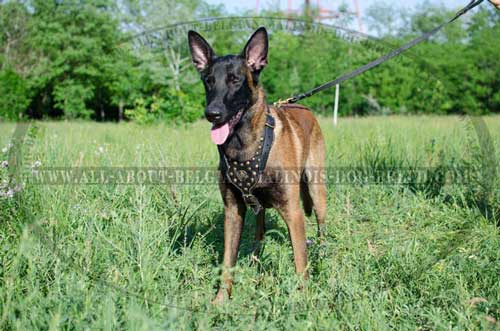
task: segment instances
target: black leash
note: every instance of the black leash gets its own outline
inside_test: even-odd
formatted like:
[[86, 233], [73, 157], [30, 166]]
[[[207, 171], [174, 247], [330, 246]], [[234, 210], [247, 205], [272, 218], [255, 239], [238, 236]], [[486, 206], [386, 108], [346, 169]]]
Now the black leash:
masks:
[[299, 101], [338, 84], [361, 74], [395, 57], [399, 55], [414, 46], [428, 39], [446, 26], [452, 23], [463, 15], [483, 2], [483, 0], [471, 0], [468, 5], [456, 13], [456, 15], [450, 20], [416, 38], [400, 47], [377, 59], [337, 78], [312, 89], [304, 93], [296, 95], [284, 100], [280, 100], [274, 103], [274, 105], [279, 107], [280, 105], [288, 103], [295, 103]]

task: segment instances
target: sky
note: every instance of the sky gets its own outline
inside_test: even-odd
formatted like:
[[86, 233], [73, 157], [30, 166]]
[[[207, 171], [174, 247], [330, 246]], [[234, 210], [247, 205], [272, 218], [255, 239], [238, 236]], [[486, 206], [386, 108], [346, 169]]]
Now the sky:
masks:
[[[360, 8], [362, 20], [362, 26], [363, 32], [374, 33], [374, 31], [366, 31], [367, 27], [364, 21], [363, 16], [367, 9], [372, 5], [381, 2], [389, 4], [393, 4], [399, 8], [410, 8], [427, 3], [435, 5], [439, 5], [443, 4], [450, 9], [459, 9], [465, 6], [471, 0], [408, 0], [404, 1], [388, 0], [358, 0]], [[220, 4], [224, 5], [226, 10], [232, 15], [237, 15], [249, 10], [255, 10], [258, 2], [260, 10], [265, 9], [275, 9], [279, 8], [285, 12], [287, 11], [289, 0], [250, 0], [242, 1], [220, 0], [206, 0], [208, 3], [216, 5]], [[319, 0], [321, 6], [330, 10], [337, 9], [344, 3], [349, 6], [353, 13], [355, 10], [354, 0]], [[292, 8], [296, 10], [302, 8], [305, 0], [290, 0], [292, 4]], [[355, 19], [347, 27], [358, 30], [360, 29]], [[317, 6], [318, 0], [310, 0], [311, 6]], [[335, 21], [329, 21], [325, 23], [336, 24]]]
[[[226, 8], [230, 13], [235, 14], [244, 10], [255, 9], [256, 7], [257, 0], [238, 1], [222, 0], [206, 0], [212, 4], [224, 4]], [[443, 4], [452, 9], [465, 6], [470, 1], [468, 0], [405, 0], [403, 6], [407, 6], [411, 7], [428, 2], [432, 4]], [[260, 8], [275, 8], [279, 6], [284, 10], [286, 10], [288, 6], [288, 0], [258, 0]], [[350, 0], [339, 1], [337, 0], [320, 0], [322, 6], [332, 9], [336, 9], [344, 2], [354, 9], [354, 1]], [[378, 0], [358, 0], [360, 5], [361, 12], [365, 11], [370, 5], [382, 1]], [[292, 0], [292, 8], [300, 8], [304, 2], [303, 0]], [[401, 4], [401, 1], [385, 0], [384, 2], [388, 3]], [[311, 5], [316, 5], [317, 0], [311, 0]]]

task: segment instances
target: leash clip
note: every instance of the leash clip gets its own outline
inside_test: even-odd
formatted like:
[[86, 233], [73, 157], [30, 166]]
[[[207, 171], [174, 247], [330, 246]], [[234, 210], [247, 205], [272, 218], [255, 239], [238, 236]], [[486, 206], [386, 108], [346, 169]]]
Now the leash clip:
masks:
[[284, 104], [288, 104], [293, 98], [291, 96], [290, 98], [284, 99], [285, 100], [280, 99], [272, 104], [276, 107], [279, 108]]

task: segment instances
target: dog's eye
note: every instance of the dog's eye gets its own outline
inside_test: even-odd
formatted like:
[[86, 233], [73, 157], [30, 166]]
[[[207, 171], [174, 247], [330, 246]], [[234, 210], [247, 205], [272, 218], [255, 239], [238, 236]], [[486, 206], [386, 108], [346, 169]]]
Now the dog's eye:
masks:
[[227, 82], [230, 83], [234, 84], [235, 83], [239, 82], [239, 77], [238, 77], [233, 74], [228, 74], [227, 77]]

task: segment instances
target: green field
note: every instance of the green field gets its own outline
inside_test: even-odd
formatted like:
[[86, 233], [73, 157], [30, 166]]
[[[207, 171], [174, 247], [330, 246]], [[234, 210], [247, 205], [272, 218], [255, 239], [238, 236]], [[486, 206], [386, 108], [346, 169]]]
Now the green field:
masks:
[[[315, 243], [308, 249], [311, 278], [301, 291], [301, 281], [294, 273], [293, 259], [285, 224], [274, 211], [268, 212], [266, 242], [260, 258], [252, 259], [254, 219], [248, 212], [237, 266], [233, 299], [222, 306], [211, 306], [218, 281], [222, 249], [222, 205], [217, 185], [156, 185], [38, 185], [28, 181], [23, 189], [12, 198], [0, 198], [0, 330], [161, 329], [308, 330], [479, 330], [500, 328], [500, 234], [497, 226], [500, 201], [499, 178], [484, 176], [485, 160], [500, 160], [500, 116], [483, 118], [492, 139], [479, 139], [471, 120], [455, 117], [403, 117], [341, 118], [338, 128], [332, 128], [331, 119], [320, 119], [327, 144], [327, 164], [331, 167], [363, 167], [366, 171], [466, 166], [480, 173], [461, 185], [430, 181], [420, 185], [342, 184], [328, 183], [327, 241], [322, 245]], [[31, 126], [22, 149], [25, 174], [30, 175], [37, 160], [44, 167], [215, 167], [219, 158], [209, 138], [209, 123], [200, 122], [184, 127], [150, 126], [69, 122], [38, 122]], [[15, 124], [0, 124], [0, 149], [8, 144]], [[308, 219], [308, 237], [315, 240], [315, 220]], [[6, 178], [8, 169], [0, 169], [0, 177]], [[0, 162], [9, 156], [0, 152]], [[490, 140], [497, 151], [487, 146]]]

